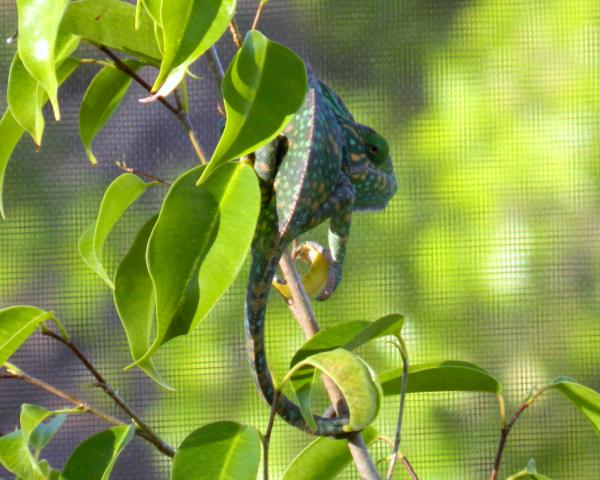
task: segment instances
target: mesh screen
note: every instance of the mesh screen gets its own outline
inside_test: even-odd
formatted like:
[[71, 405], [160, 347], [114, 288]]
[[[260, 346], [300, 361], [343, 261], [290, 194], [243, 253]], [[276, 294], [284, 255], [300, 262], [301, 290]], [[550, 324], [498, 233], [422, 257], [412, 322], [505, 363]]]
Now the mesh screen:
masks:
[[[370, 320], [397, 310], [409, 316], [405, 335], [413, 363], [447, 359], [472, 360], [502, 379], [511, 411], [530, 388], [563, 373], [600, 390], [599, 268], [600, 256], [599, 122], [600, 19], [597, 1], [465, 0], [270, 1], [261, 24], [266, 35], [293, 48], [338, 92], [357, 119], [378, 129], [390, 142], [400, 190], [384, 212], [355, 215], [343, 283], [330, 301], [315, 306], [322, 327], [348, 320]], [[166, 394], [137, 372], [121, 372], [129, 362], [128, 346], [107, 290], [76, 255], [78, 234], [93, 220], [105, 186], [119, 173], [112, 162], [123, 159], [132, 166], [169, 179], [194, 164], [193, 153], [174, 118], [158, 104], [137, 104], [144, 91], [133, 85], [122, 107], [95, 143], [100, 163], [95, 169], [88, 164], [77, 134], [78, 105], [96, 67], [81, 68], [61, 89], [62, 123], [48, 122], [42, 151], [36, 155], [29, 139], [22, 140], [6, 173], [7, 220], [0, 225], [0, 305], [29, 304], [52, 310], [65, 322], [75, 340], [130, 403], [165, 438], [175, 445], [197, 426], [219, 419], [239, 420], [264, 430], [269, 413], [256, 394], [246, 361], [242, 323], [245, 269], [211, 315], [189, 338], [172, 342], [157, 357], [157, 364], [177, 391]], [[497, 406], [493, 396], [451, 393], [409, 395], [402, 449], [423, 479], [488, 478], [498, 438]], [[510, 437], [502, 472], [518, 471], [534, 456], [541, 471], [557, 479], [595, 479], [600, 471], [600, 445], [591, 426], [559, 396], [549, 393], [524, 415]], [[22, 369], [63, 388], [118, 416], [119, 412], [90, 384], [92, 379], [62, 347], [36, 335], [13, 359]], [[217, 141], [216, 85], [205, 62], [199, 60], [192, 70], [201, 78], [190, 82], [191, 119], [207, 150]], [[280, 375], [303, 338], [283, 303], [274, 297], [269, 304], [268, 349], [273, 369]], [[135, 440], [118, 462], [113, 479], [167, 479], [169, 462], [140, 440]], [[28, 386], [3, 381], [0, 385], [0, 431], [7, 432], [18, 423], [19, 405], [25, 401], [57, 409], [65, 404]], [[145, 196], [112, 235], [107, 256], [112, 272], [139, 226], [158, 208], [163, 191]], [[105, 426], [89, 415], [71, 417], [46, 452], [52, 464], [61, 466], [76, 443]], [[277, 421], [273, 437], [272, 474], [276, 477], [311, 438]], [[400, 364], [394, 350], [382, 342], [359, 351], [378, 370]], [[16, 30], [16, 9], [13, 0], [0, 0], [0, 33], [6, 38]], [[5, 87], [14, 45], [0, 45], [0, 107], [5, 107]], [[384, 434], [393, 436], [396, 398], [387, 401], [377, 425]], [[250, 26], [256, 1], [240, 1], [238, 22], [242, 29]], [[225, 61], [234, 54], [229, 36], [218, 44]], [[380, 442], [372, 448], [376, 459], [387, 455], [387, 446]], [[359, 478], [351, 466], [340, 478]], [[325, 239], [321, 229], [309, 238]], [[98, 56], [91, 48], [82, 55]], [[399, 469], [396, 478], [409, 478]]]

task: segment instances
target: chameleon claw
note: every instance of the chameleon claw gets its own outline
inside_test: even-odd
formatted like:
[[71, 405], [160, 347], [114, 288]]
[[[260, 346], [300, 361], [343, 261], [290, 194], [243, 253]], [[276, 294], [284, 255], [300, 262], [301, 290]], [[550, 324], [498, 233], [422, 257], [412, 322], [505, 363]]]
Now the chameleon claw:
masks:
[[[332, 261], [328, 251], [318, 243], [314, 242], [306, 242], [294, 249], [293, 256], [294, 260], [299, 258], [309, 264], [309, 268], [301, 277], [301, 282], [306, 292], [309, 296], [313, 297], [322, 295], [323, 290], [327, 287], [330, 282]], [[272, 283], [273, 287], [278, 290], [285, 299], [291, 299], [291, 292], [289, 286], [277, 276]]]

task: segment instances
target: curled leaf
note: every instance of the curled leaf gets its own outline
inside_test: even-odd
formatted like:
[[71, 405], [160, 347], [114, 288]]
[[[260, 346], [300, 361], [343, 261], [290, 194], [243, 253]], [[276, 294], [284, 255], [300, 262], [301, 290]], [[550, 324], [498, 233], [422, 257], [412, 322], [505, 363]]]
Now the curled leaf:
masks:
[[[118, 108], [132, 82], [132, 77], [116, 67], [106, 67], [101, 69], [89, 84], [81, 104], [79, 119], [80, 138], [85, 148], [87, 156], [92, 164], [96, 164], [97, 160], [92, 151], [92, 142]], [[123, 62], [133, 71], [137, 71], [144, 65], [140, 62], [129, 60]]]
[[106, 240], [115, 225], [130, 205], [134, 203], [154, 183], [146, 183], [134, 174], [124, 173], [113, 181], [107, 189], [102, 200], [96, 222], [90, 225], [80, 237], [78, 246], [80, 254], [86, 264], [101, 277], [110, 288], [115, 288], [102, 263], [103, 249]]
[[316, 369], [325, 374], [338, 386], [346, 401], [349, 411], [349, 423], [344, 426], [344, 431], [348, 432], [361, 430], [368, 426], [376, 417], [380, 407], [381, 388], [369, 366], [358, 356], [344, 349], [339, 348], [334, 350], [324, 352], [313, 355], [296, 364], [287, 374], [282, 383], [291, 382], [299, 402], [302, 413], [307, 422], [314, 427], [314, 420], [310, 408], [310, 395]]

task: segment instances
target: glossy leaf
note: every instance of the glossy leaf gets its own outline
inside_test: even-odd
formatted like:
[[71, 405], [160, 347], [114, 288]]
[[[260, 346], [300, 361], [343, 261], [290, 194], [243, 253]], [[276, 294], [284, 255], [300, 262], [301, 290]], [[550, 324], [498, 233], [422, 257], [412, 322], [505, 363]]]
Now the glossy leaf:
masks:
[[53, 108], [55, 117], [58, 121], [60, 117], [57, 94], [58, 90], [58, 81], [55, 66], [55, 45], [61, 21], [67, 5], [67, 0], [17, 0], [19, 38], [18, 39], [18, 49], [19, 55], [26, 69], [47, 93]]
[[136, 7], [124, 1], [116, 0], [81, 0], [74, 2], [70, 2], [61, 25], [61, 30], [74, 34], [92, 43], [105, 46], [134, 56], [150, 64], [156, 65], [160, 64], [161, 55], [156, 42], [154, 31], [154, 24], [146, 13], [142, 12], [138, 28], [134, 30], [136, 11]]
[[20, 126], [30, 134], [37, 148], [41, 145], [42, 138], [45, 122], [42, 112], [41, 101], [41, 95], [45, 93], [38, 82], [29, 74], [17, 53], [14, 58], [10, 67], [9, 78], [7, 88], [7, 98], [9, 107], [13, 116]]
[[0, 310], [0, 365], [7, 361], [14, 352], [35, 332], [39, 325], [53, 316], [52, 313], [44, 311], [38, 308], [29, 306], [14, 306]]
[[97, 220], [86, 229], [79, 239], [79, 252], [85, 263], [100, 276], [111, 289], [115, 288], [102, 263], [102, 258], [104, 243], [115, 225], [127, 209], [150, 187], [155, 183], [146, 183], [137, 176], [130, 173], [124, 173], [115, 179], [106, 190], [101, 203]]
[[298, 398], [303, 415], [309, 424], [315, 424], [310, 411], [310, 391], [312, 387], [313, 375], [312, 369], [315, 368], [330, 377], [340, 390], [345, 398], [350, 413], [348, 424], [344, 426], [344, 431], [360, 431], [370, 424], [376, 417], [380, 407], [381, 388], [369, 366], [358, 356], [344, 349], [338, 349], [319, 353], [305, 359], [293, 367], [283, 380], [283, 384], [290, 380]]
[[252, 152], [267, 144], [276, 137], [289, 122], [292, 116], [302, 106], [307, 90], [307, 77], [306, 68], [301, 58], [282, 45], [269, 40], [258, 31], [251, 31], [246, 36], [243, 46], [237, 53], [230, 65], [223, 80], [221, 88], [224, 100], [227, 119], [224, 132], [208, 165], [202, 176], [201, 182], [219, 167], [228, 161]]
[[96, 434], [88, 438], [77, 447], [70, 456], [65, 465], [61, 474], [61, 480], [108, 480], [114, 465], [119, 455], [131, 440], [135, 433], [135, 427], [132, 425], [122, 425]]
[[155, 288], [157, 312], [157, 335], [148, 355], [172, 338], [186, 334], [206, 316], [236, 277], [243, 263], [253, 237], [260, 206], [260, 193], [253, 170], [245, 164], [230, 164], [199, 188], [194, 185], [203, 167], [197, 167], [180, 176], [172, 186], [164, 202], [156, 225], [150, 237], [147, 253], [148, 268]]
[[[170, 0], [160, 2], [160, 18], [164, 41], [164, 54], [159, 74], [153, 87], [153, 92], [158, 92], [161, 96], [165, 96], [176, 87], [183, 78], [188, 67], [193, 62], [217, 41], [225, 31], [235, 12], [237, 0]], [[150, 2], [149, 10], [156, 10], [155, 2]]]
[[0, 437], [0, 464], [21, 479], [34, 480], [47, 480], [38, 464], [33, 457], [26, 443], [23, 438], [23, 433], [18, 430]]
[[[472, 363], [457, 361], [446, 361], [413, 365], [409, 366], [409, 377], [407, 385], [407, 393], [454, 391], [461, 391], [484, 392], [500, 394], [502, 389], [497, 379], [483, 369]], [[391, 395], [400, 394], [402, 379], [402, 367], [383, 372], [378, 376], [384, 395]]]
[[[96, 164], [97, 160], [92, 151], [92, 143], [96, 136], [100, 132], [119, 106], [132, 82], [132, 78], [120, 69], [106, 66], [98, 72], [89, 85], [82, 101], [79, 116], [80, 137], [89, 159], [92, 164]], [[125, 60], [124, 62], [133, 72], [138, 70], [144, 65], [138, 61]]]
[[[126, 333], [133, 360], [137, 361], [149, 350], [154, 321], [155, 305], [154, 288], [146, 264], [145, 256], [149, 236], [156, 222], [156, 215], [148, 221], [139, 232], [128, 252], [121, 262], [116, 273], [114, 283], [114, 299], [116, 308]], [[168, 389], [172, 389], [157, 371], [151, 359], [147, 358], [136, 365], [161, 386]]]
[[565, 378], [566, 377], [559, 377], [553, 381], [550, 388], [554, 388], [562, 393], [577, 409], [581, 413], [586, 417], [598, 434], [600, 434], [600, 393], [593, 389]]
[[161, 18], [161, 8], [162, 0], [139, 0], [143, 5], [150, 16], [155, 23], [160, 25], [162, 23]]
[[[80, 408], [76, 408], [53, 411], [48, 410], [40, 406], [28, 404], [23, 404], [21, 408], [20, 419], [21, 430], [23, 434], [24, 443], [31, 445], [35, 452], [36, 458], [39, 453], [49, 442], [64, 422], [68, 414], [77, 414], [85, 412]], [[42, 423], [50, 417], [55, 417], [47, 423]]]
[[[345, 439], [334, 439], [326, 437], [320, 437], [312, 442], [303, 450], [295, 458], [289, 465], [284, 474], [281, 480], [326, 480], [338, 478], [343, 469], [351, 463], [352, 457], [348, 447], [348, 441]], [[378, 438], [379, 434], [373, 427], [368, 427], [361, 433], [366, 444], [370, 445]]]
[[176, 451], [172, 466], [171, 480], [210, 480], [219, 479], [256, 480], [261, 456], [261, 436], [255, 428], [232, 422], [221, 421], [203, 426], [190, 434], [182, 443]]
[[353, 350], [366, 343], [374, 339], [393, 334], [399, 334], [403, 325], [404, 319], [402, 315], [397, 314], [393, 314], [381, 318], [373, 322], [360, 321], [344, 322], [327, 329], [322, 330], [308, 340], [295, 354], [292, 359], [290, 367], [307, 357], [314, 354], [339, 348], [343, 348], [347, 350]]
[[46, 479], [47, 480], [60, 480], [60, 471], [53, 469], [50, 465], [46, 460], [41, 460], [38, 464]]
[[68, 416], [65, 412], [56, 416], [47, 422], [40, 423], [31, 434], [29, 442], [34, 451], [35, 455], [38, 456], [41, 451], [52, 439], [66, 420]]
[[523, 470], [507, 478], [506, 480], [552, 480], [551, 478], [541, 474], [537, 472], [535, 461], [532, 458], [528, 463], [527, 467]]
[[0, 137], [2, 140], [0, 143], [0, 214], [3, 219], [5, 218], [5, 214], [3, 200], [3, 189], [5, 172], [12, 153], [25, 131], [17, 122], [11, 112], [8, 109], [0, 120]]
[[[25, 132], [24, 128], [16, 121], [10, 110], [7, 110], [0, 121], [0, 137], [3, 141], [0, 141], [0, 217], [5, 218], [3, 202], [3, 190], [5, 171], [13, 151], [22, 136]], [[77, 67], [80, 64], [76, 60], [68, 58], [62, 62], [57, 72], [59, 84], [62, 84]], [[47, 95], [43, 95], [41, 99], [40, 108], [47, 102]]]
[[[15, 119], [32, 137], [37, 148], [41, 145], [44, 126], [44, 118], [41, 110], [47, 99], [47, 94], [40, 85], [27, 70], [17, 53], [13, 59], [10, 70], [7, 88], [7, 97], [9, 108]], [[77, 48], [79, 41], [77, 37], [59, 32], [56, 40], [55, 51], [55, 59], [58, 66]], [[59, 83], [62, 83], [60, 70], [57, 75]]]

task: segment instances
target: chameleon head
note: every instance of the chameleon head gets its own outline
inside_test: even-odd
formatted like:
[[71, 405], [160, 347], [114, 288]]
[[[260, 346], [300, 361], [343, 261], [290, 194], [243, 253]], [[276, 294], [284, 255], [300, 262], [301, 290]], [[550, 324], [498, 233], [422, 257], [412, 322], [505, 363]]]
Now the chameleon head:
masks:
[[389, 146], [386, 140], [371, 128], [357, 123], [344, 122], [342, 126], [346, 140], [346, 157], [345, 162], [346, 172], [355, 190], [354, 210], [378, 210], [384, 208], [397, 190], [397, 182], [391, 158], [389, 154]]

